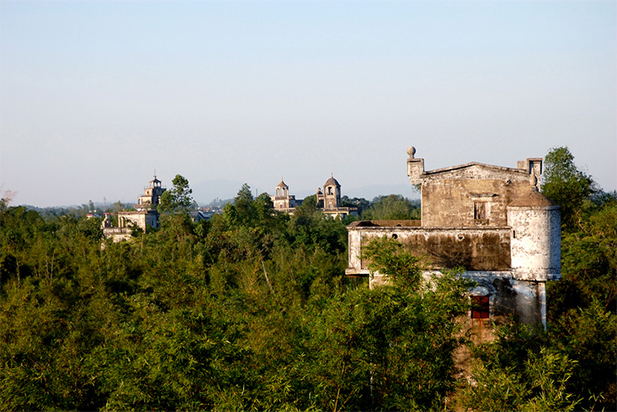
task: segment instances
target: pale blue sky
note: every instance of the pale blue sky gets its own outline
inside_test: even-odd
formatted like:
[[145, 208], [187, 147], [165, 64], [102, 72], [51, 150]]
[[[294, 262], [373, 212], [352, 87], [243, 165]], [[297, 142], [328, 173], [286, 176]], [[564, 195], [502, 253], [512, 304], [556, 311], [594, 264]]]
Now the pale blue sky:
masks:
[[[94, 201], [134, 201], [155, 170], [168, 187], [174, 174], [182, 174], [197, 188], [201, 182], [220, 179], [249, 184], [260, 192], [272, 192], [282, 175], [292, 191], [300, 197], [311, 193], [334, 173], [345, 193], [362, 194], [356, 189], [373, 185], [407, 185], [405, 148], [413, 144], [428, 170], [473, 161], [515, 167], [517, 160], [544, 156], [551, 147], [568, 145], [577, 163], [607, 190], [617, 189], [617, 1], [456, 2], [438, 1], [355, 2], [278, 2], [12, 1], [2, 0], [0, 6], [0, 189], [17, 192], [14, 203], [42, 206], [78, 204]], [[227, 193], [195, 193], [199, 200], [226, 197]], [[231, 194], [241, 188], [230, 182]]]

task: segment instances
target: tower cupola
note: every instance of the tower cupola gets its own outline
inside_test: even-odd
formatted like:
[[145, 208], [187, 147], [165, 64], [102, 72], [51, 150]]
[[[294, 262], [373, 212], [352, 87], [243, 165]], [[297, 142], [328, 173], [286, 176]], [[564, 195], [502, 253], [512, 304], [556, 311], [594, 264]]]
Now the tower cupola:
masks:
[[289, 188], [281, 178], [281, 182], [276, 186], [275, 191], [275, 196], [278, 197], [285, 197], [289, 195]]
[[324, 202], [323, 207], [326, 209], [333, 209], [337, 208], [341, 206], [341, 198], [340, 189], [341, 187], [337, 180], [333, 177], [332, 173], [331, 176], [325, 183], [323, 189]]
[[144, 189], [144, 195], [138, 197], [138, 202], [135, 206], [136, 209], [140, 210], [153, 208], [160, 203], [160, 196], [164, 193], [166, 189], [162, 186], [162, 182], [158, 180], [156, 174], [155, 174], [153, 178], [149, 183], [149, 186]]

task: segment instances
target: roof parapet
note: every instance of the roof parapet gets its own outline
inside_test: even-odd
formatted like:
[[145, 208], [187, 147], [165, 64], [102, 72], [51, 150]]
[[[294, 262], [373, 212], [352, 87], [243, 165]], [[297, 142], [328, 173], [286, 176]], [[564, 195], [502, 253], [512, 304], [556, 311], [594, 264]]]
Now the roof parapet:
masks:
[[407, 161], [407, 174], [409, 178], [412, 185], [422, 184], [421, 176], [424, 172], [424, 159], [420, 158], [415, 158], [416, 149], [411, 145], [407, 150], [409, 157]]

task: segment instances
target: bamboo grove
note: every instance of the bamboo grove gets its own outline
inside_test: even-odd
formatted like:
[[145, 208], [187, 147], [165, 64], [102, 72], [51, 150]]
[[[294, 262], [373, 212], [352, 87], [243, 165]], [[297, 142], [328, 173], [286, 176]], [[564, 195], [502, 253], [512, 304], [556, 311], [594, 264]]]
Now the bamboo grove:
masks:
[[[373, 260], [395, 280], [388, 286], [369, 290], [364, 279], [346, 278], [347, 246], [346, 222], [326, 217], [308, 200], [291, 216], [273, 211], [268, 195], [252, 196], [249, 186], [242, 187], [234, 201], [209, 221], [194, 223], [184, 209], [169, 208], [162, 216], [161, 228], [146, 234], [137, 232], [131, 241], [115, 243], [103, 239], [99, 221], [66, 214], [50, 217], [22, 206], [10, 206], [5, 198], [0, 205], [0, 327], [0, 410], [538, 410], [612, 410], [615, 406], [616, 330], [617, 198], [594, 187], [592, 180], [574, 168], [568, 148], [556, 148], [547, 155], [547, 178], [543, 189], [559, 202], [568, 199], [562, 239], [562, 280], [548, 288], [549, 324], [547, 331], [513, 325], [500, 330], [496, 341], [474, 347], [456, 320], [468, 311], [467, 283], [449, 272], [427, 284], [420, 282], [421, 266], [392, 240], [373, 245]], [[455, 366], [452, 355], [462, 345], [469, 345], [474, 358], [471, 376], [464, 380]]]

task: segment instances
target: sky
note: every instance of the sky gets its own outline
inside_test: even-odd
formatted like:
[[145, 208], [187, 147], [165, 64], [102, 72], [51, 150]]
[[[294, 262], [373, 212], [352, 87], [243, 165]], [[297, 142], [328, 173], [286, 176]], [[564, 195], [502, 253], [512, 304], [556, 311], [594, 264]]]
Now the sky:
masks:
[[282, 178], [299, 198], [314, 193], [333, 173], [345, 194], [367, 198], [391, 192], [413, 197], [406, 171], [407, 148], [412, 144], [428, 170], [475, 161], [509, 167], [529, 157], [544, 157], [552, 147], [568, 146], [578, 167], [593, 177], [604, 190], [617, 190], [617, 1], [220, 1], [1, 1], [0, 6], [0, 194], [13, 193], [12, 203], [46, 207], [101, 202], [135, 202], [155, 172], [168, 188], [177, 173], [188, 179], [198, 202], [231, 197], [247, 182], [256, 193], [272, 192]]

